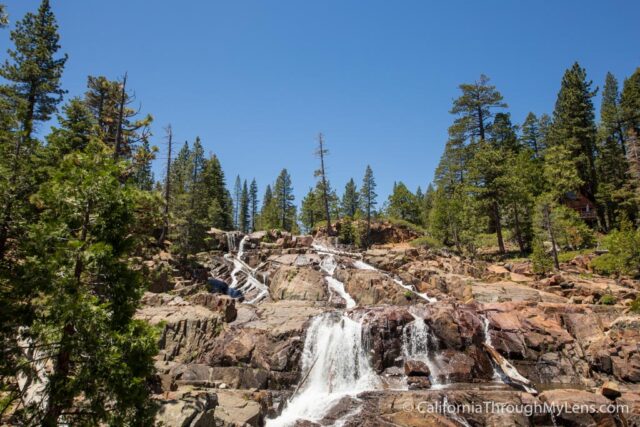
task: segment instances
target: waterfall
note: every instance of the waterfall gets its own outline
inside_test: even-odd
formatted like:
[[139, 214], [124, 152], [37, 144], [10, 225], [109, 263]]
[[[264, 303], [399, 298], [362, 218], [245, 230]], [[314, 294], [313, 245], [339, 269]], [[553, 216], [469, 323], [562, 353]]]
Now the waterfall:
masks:
[[[484, 346], [489, 352], [494, 362], [494, 378], [499, 379], [504, 383], [506, 383], [505, 378], [513, 383], [518, 385], [523, 388], [526, 392], [533, 394], [537, 394], [537, 392], [531, 385], [531, 381], [520, 374], [518, 370], [505, 358], [497, 351], [493, 345], [489, 331], [489, 322], [485, 314], [482, 315], [483, 320], [485, 337]], [[504, 374], [504, 377], [498, 370], [498, 366]]]
[[[231, 278], [231, 282], [230, 287], [236, 289], [246, 296], [251, 296], [252, 298], [245, 302], [249, 304], [257, 303], [269, 295], [269, 291], [267, 286], [255, 277], [255, 270], [251, 268], [241, 259], [244, 254], [246, 245], [249, 240], [249, 236], [245, 235], [240, 242], [236, 256], [232, 257], [230, 253], [226, 255], [228, 259], [232, 260], [234, 267], [230, 274]], [[244, 283], [240, 283], [238, 276], [240, 272], [244, 273], [246, 277]], [[227, 233], [228, 236], [235, 233]]]
[[328, 274], [325, 278], [327, 282], [328, 287], [345, 300], [347, 309], [353, 308], [357, 305], [354, 299], [348, 293], [345, 289], [344, 283], [335, 278], [334, 275], [338, 265], [334, 255], [331, 254], [322, 259], [320, 266], [321, 270]]
[[333, 405], [346, 396], [354, 396], [363, 391], [375, 389], [378, 383], [378, 378], [369, 363], [362, 336], [362, 324], [340, 313], [325, 313], [314, 318], [307, 332], [302, 358], [302, 379], [298, 391], [278, 418], [267, 420], [267, 427], [279, 427], [290, 426], [301, 420], [320, 421]]
[[431, 383], [435, 386], [441, 385], [439, 378], [439, 368], [436, 363], [433, 356], [434, 352], [439, 349], [438, 341], [426, 323], [423, 318], [411, 313], [414, 317], [414, 321], [404, 327], [403, 334], [403, 344], [402, 349], [405, 360], [418, 360], [424, 362], [429, 367]]
[[[489, 320], [484, 314], [482, 317], [483, 323], [483, 327], [484, 341], [485, 345], [491, 348], [494, 348], [492, 343], [492, 339], [489, 330]], [[493, 371], [493, 379], [499, 381], [503, 381], [499, 371], [495, 363], [492, 363]]]

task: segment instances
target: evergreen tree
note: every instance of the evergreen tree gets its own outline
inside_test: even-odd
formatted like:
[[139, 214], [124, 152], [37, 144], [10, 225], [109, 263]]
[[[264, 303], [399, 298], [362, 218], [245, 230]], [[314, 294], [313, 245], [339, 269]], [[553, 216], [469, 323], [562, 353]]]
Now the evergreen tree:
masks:
[[453, 139], [457, 139], [464, 140], [476, 138], [480, 140], [485, 140], [488, 124], [493, 115], [491, 110], [495, 108], [506, 108], [507, 104], [503, 102], [503, 96], [496, 90], [495, 86], [489, 85], [489, 79], [486, 75], [481, 75], [478, 81], [471, 84], [462, 84], [458, 87], [462, 90], [462, 95], [454, 101], [450, 114], [458, 115], [450, 129], [450, 134]]
[[148, 140], [145, 139], [142, 144], [137, 150], [134, 159], [134, 170], [133, 181], [141, 190], [150, 191], [152, 190], [155, 182], [154, 175], [152, 169], [152, 162], [155, 158], [155, 154], [157, 151], [157, 147], [151, 147]]
[[371, 167], [367, 164], [360, 192], [360, 203], [366, 219], [366, 234], [365, 247], [369, 247], [370, 241], [371, 219], [375, 212], [377, 194], [375, 192], [376, 184]]
[[249, 191], [249, 204], [250, 208], [251, 228], [250, 226], [252, 232], [256, 231], [257, 224], [258, 208], [258, 188], [257, 183], [255, 179], [253, 179], [250, 186]]
[[[52, 426], [58, 425], [63, 414], [65, 423], [75, 425], [99, 424], [103, 422], [115, 425], [126, 423], [144, 425], [151, 422], [153, 413], [146, 381], [154, 371], [152, 358], [156, 351], [156, 337], [148, 325], [132, 318], [145, 286], [139, 273], [130, 266], [128, 260], [139, 236], [135, 213], [141, 194], [131, 185], [121, 183], [122, 165], [114, 162], [108, 149], [101, 142], [93, 140], [84, 150], [68, 154], [56, 168], [50, 168], [48, 179], [32, 199], [40, 212], [39, 219], [29, 227], [27, 264], [24, 279], [33, 290], [31, 303], [37, 313], [27, 333], [35, 349], [34, 357], [44, 360], [31, 361], [48, 382], [42, 402], [30, 402], [18, 416], [30, 419], [30, 423]], [[51, 372], [36, 367], [51, 364]]]
[[520, 151], [520, 145], [517, 136], [517, 128], [511, 124], [510, 113], [496, 113], [494, 122], [491, 124], [489, 129], [491, 142], [497, 147], [514, 152]]
[[202, 179], [205, 192], [203, 196], [203, 200], [207, 207], [207, 212], [208, 224], [213, 227], [224, 230], [229, 230], [233, 229], [233, 204], [229, 193], [226, 187], [226, 182], [224, 172], [217, 156], [213, 155], [205, 161]]
[[540, 157], [544, 149], [542, 142], [543, 139], [539, 121], [535, 114], [530, 111], [522, 125], [521, 143], [532, 150], [536, 158]]
[[324, 215], [326, 222], [326, 227], [327, 235], [331, 236], [333, 232], [332, 228], [331, 219], [330, 199], [331, 190], [329, 182], [326, 175], [325, 164], [325, 157], [328, 153], [328, 150], [324, 146], [324, 140], [321, 132], [318, 136], [318, 147], [316, 154], [320, 159], [320, 168], [314, 173], [319, 179], [318, 185], [320, 193], [321, 199], [323, 201]]
[[636, 218], [640, 218], [638, 211], [638, 206], [640, 206], [640, 68], [638, 68], [624, 83], [620, 104], [624, 131], [626, 138], [625, 144], [629, 178], [625, 187], [629, 193], [635, 193], [635, 200], [628, 199], [627, 203], [636, 214]]
[[620, 207], [620, 202], [629, 197], [625, 185], [627, 177], [627, 162], [625, 156], [626, 143], [624, 132], [622, 128], [622, 117], [620, 109], [620, 98], [617, 81], [612, 74], [608, 73], [606, 77], [600, 111], [600, 125], [598, 131], [598, 151], [596, 159], [596, 167], [598, 183], [597, 199], [603, 204], [605, 212], [605, 221], [604, 228], [608, 230], [618, 224], [618, 211]]
[[278, 215], [278, 227], [283, 230], [292, 231], [295, 225], [296, 214], [295, 210], [293, 190], [290, 176], [287, 170], [283, 169], [276, 180], [273, 192], [273, 197]]
[[35, 123], [49, 120], [60, 102], [65, 91], [60, 87], [60, 79], [68, 56], [55, 57], [60, 47], [57, 23], [48, 0], [43, 0], [36, 14], [28, 12], [22, 20], [18, 21], [10, 36], [15, 48], [7, 50], [9, 58], [0, 69], [0, 76], [9, 81], [0, 91], [9, 99], [2, 103], [14, 107], [20, 131], [12, 137], [13, 150], [3, 159], [8, 167], [7, 181], [3, 189], [0, 217], [0, 260], [4, 258], [7, 247], [7, 240], [15, 231], [15, 225], [21, 222], [17, 217], [25, 207], [24, 201], [32, 190], [31, 179], [21, 179], [33, 175], [32, 166], [28, 161], [38, 145], [32, 138]]
[[8, 16], [6, 12], [6, 7], [4, 4], [0, 4], [0, 28], [4, 27], [9, 24], [8, 23], [9, 21]]
[[242, 189], [242, 185], [241, 180], [239, 175], [237, 175], [235, 180], [233, 194], [234, 206], [233, 210], [234, 214], [233, 219], [234, 217], [234, 227], [236, 230], [240, 230], [240, 225], [239, 221], [240, 217], [240, 206]]
[[133, 105], [136, 97], [126, 88], [126, 75], [121, 81], [111, 80], [103, 76], [89, 76], [84, 101], [93, 114], [98, 125], [98, 136], [114, 150], [114, 155], [119, 158], [139, 160], [140, 149], [149, 145], [148, 141], [151, 135], [150, 126], [153, 120], [152, 115], [141, 116], [137, 107]]
[[277, 203], [270, 185], [267, 185], [263, 198], [263, 201], [260, 213], [260, 228], [263, 230], [269, 230], [274, 229], [279, 227], [279, 221], [278, 208]]
[[250, 228], [250, 207], [249, 192], [246, 180], [243, 183], [241, 195], [240, 200], [240, 209], [239, 216], [240, 230], [244, 233], [248, 233]]
[[321, 213], [318, 212], [318, 206], [319, 204], [316, 195], [316, 191], [311, 187], [308, 192], [303, 199], [301, 203], [300, 217], [300, 221], [304, 228], [307, 233], [311, 232], [321, 216]]
[[404, 183], [400, 182], [398, 183], [394, 183], [392, 194], [389, 196], [387, 210], [387, 215], [392, 218], [404, 220], [415, 224], [419, 223], [419, 202], [415, 195], [406, 187]]
[[580, 180], [580, 186], [570, 190], [579, 191], [592, 202], [596, 204], [597, 185], [595, 163], [596, 141], [596, 128], [594, 120], [594, 110], [592, 99], [596, 92], [590, 89], [592, 82], [587, 80], [586, 72], [577, 62], [565, 72], [557, 99], [553, 116], [553, 124], [550, 131], [549, 140], [550, 145], [564, 147], [568, 159]]
[[347, 217], [354, 218], [359, 210], [359, 194], [355, 183], [352, 177], [346, 184], [342, 199], [341, 206], [342, 214]]

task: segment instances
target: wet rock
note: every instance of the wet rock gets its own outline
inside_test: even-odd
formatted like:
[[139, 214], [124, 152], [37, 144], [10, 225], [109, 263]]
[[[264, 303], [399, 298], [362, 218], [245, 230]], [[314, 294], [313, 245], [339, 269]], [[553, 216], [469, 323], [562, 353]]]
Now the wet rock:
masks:
[[409, 390], [426, 389], [430, 388], [431, 387], [431, 383], [428, 377], [422, 376], [414, 376], [407, 378], [407, 383]]
[[405, 375], [410, 376], [424, 376], [428, 377], [430, 374], [429, 368], [426, 363], [416, 360], [407, 360], [404, 364], [404, 371]]
[[618, 384], [612, 381], [607, 381], [602, 385], [601, 389], [601, 394], [609, 399], [614, 400], [622, 395], [620, 388]]
[[556, 417], [563, 422], [569, 425], [584, 426], [594, 425], [603, 426], [615, 426], [616, 422], [613, 414], [608, 414], [600, 410], [600, 408], [606, 408], [609, 404], [608, 399], [601, 395], [581, 390], [569, 389], [548, 390], [539, 395], [540, 400], [558, 408], [568, 407], [569, 408], [577, 407], [582, 409], [574, 411], [559, 411]]

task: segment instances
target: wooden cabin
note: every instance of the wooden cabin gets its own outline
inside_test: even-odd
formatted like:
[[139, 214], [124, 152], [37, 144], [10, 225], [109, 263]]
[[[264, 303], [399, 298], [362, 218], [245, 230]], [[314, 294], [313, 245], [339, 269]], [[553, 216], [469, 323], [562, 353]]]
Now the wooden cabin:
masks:
[[594, 204], [587, 197], [580, 193], [573, 192], [565, 193], [565, 204], [570, 208], [576, 211], [579, 215], [581, 219], [588, 223], [593, 223], [597, 221], [597, 217], [596, 208]]

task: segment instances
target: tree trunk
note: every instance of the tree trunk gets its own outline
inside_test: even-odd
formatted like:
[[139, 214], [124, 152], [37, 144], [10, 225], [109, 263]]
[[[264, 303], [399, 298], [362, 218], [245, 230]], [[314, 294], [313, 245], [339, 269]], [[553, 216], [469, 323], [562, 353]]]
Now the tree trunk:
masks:
[[521, 255], [524, 255], [526, 250], [520, 227], [519, 218], [518, 207], [514, 204], [513, 209], [514, 207], [514, 213], [515, 229], [516, 237], [519, 247]]
[[333, 234], [331, 222], [329, 205], [328, 196], [328, 192], [327, 183], [324, 164], [324, 155], [327, 153], [323, 146], [323, 136], [321, 132], [318, 136], [319, 146], [318, 154], [319, 154], [321, 162], [321, 167], [320, 171], [322, 183], [323, 191], [323, 198], [325, 214], [327, 221], [326, 231], [328, 236], [330, 236]]
[[164, 200], [165, 203], [163, 215], [163, 228], [160, 236], [158, 241], [161, 246], [164, 245], [164, 241], [169, 231], [169, 211], [170, 189], [170, 182], [171, 184], [170, 176], [171, 166], [172, 144], [172, 129], [170, 124], [167, 128], [168, 140], [168, 155], [166, 167], [165, 189]]
[[552, 245], [552, 252], [554, 261], [554, 265], [557, 271], [560, 269], [559, 264], [555, 235], [553, 229], [553, 224], [551, 223], [550, 210], [548, 205], [544, 205], [544, 210], [545, 224], [549, 234]]
[[497, 203], [498, 202], [494, 202], [494, 217], [497, 237], [500, 255], [506, 253], [505, 249], [502, 231], [501, 218], [499, 207]]
[[117, 161], [120, 155], [122, 140], [121, 142], [122, 136], [124, 115], [124, 111], [126, 99], [126, 93], [127, 73], [125, 73], [122, 84], [121, 95], [119, 104], [118, 121], [116, 131], [116, 136], [114, 152], [114, 157]]

